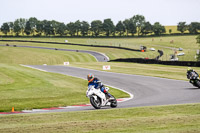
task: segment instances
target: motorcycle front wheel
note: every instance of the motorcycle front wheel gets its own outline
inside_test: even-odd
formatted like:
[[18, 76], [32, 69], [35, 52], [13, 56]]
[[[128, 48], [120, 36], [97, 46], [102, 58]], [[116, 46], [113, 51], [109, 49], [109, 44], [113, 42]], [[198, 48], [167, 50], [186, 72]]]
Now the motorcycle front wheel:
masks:
[[101, 100], [98, 96], [96, 101], [94, 97], [90, 97], [90, 102], [92, 106], [96, 109], [100, 109], [101, 107]]

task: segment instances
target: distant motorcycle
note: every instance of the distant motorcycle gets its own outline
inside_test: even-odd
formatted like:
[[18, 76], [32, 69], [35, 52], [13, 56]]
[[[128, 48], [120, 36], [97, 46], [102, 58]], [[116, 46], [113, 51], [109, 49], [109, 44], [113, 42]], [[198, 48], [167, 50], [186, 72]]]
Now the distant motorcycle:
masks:
[[197, 74], [193, 72], [192, 72], [190, 77], [189, 77], [191, 85], [192, 83], [193, 85], [194, 86], [200, 88], [200, 79], [198, 75], [199, 74]]
[[[86, 95], [90, 100], [91, 105], [96, 109], [99, 109], [104, 106], [108, 106], [111, 105], [109, 106], [113, 108], [117, 107], [117, 101], [115, 97], [111, 95], [111, 98], [109, 99], [108, 100], [103, 92], [102, 93], [100, 89], [95, 89], [94, 86], [90, 85], [89, 84], [88, 89], [86, 92]], [[109, 89], [108, 87], [104, 88], [108, 91]]]

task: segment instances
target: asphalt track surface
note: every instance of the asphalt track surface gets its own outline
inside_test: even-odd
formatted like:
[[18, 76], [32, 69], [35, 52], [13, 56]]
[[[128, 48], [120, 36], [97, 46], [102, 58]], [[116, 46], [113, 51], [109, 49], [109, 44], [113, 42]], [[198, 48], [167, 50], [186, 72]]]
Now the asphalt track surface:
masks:
[[109, 61], [109, 58], [105, 55], [101, 53], [92, 51], [85, 50], [81, 50], [67, 49], [54, 48], [44, 47], [33, 46], [29, 46], [15, 45], [0, 45], [1, 46], [6, 46], [17, 47], [32, 48], [42, 49], [53, 50], [65, 51], [76, 52], [86, 53], [91, 55], [95, 57], [98, 62], [105, 62]]
[[[138, 107], [145, 106], [166, 105], [178, 104], [195, 103], [200, 103], [200, 89], [197, 88], [192, 86], [189, 82], [185, 81], [168, 79], [162, 78], [145, 76], [135, 75], [124, 74], [108, 72], [94, 70], [74, 67], [66, 66], [51, 66], [45, 65], [41, 66], [37, 65], [29, 65], [26, 67], [30, 67], [48, 72], [58, 73], [86, 79], [87, 74], [91, 73], [93, 74], [101, 80], [104, 84], [112, 86], [118, 88], [122, 89], [134, 95], [131, 99], [124, 102], [122, 102], [118, 103], [118, 107], [116, 108], [121, 108]], [[47, 112], [63, 112], [74, 111], [89, 110], [93, 110], [95, 109], [91, 106], [84, 106], [86, 107], [74, 108], [69, 108], [58, 110], [51, 110]], [[111, 107], [109, 107], [104, 107], [104, 109], [107, 109]], [[82, 88], [86, 90], [87, 90], [87, 85], [86, 88]], [[89, 98], [88, 101], [89, 103]]]

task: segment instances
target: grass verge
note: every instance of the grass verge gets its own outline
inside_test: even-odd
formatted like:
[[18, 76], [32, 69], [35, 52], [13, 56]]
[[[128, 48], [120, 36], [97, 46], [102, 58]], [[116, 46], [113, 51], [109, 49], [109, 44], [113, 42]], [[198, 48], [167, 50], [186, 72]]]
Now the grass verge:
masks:
[[[85, 93], [87, 89], [87, 81], [85, 80], [69, 76], [58, 74], [38, 71], [30, 68], [26, 68], [18, 65], [14, 65], [0, 64], [0, 102], [1, 100], [0, 108], [0, 112], [11, 111], [11, 107], [15, 107], [16, 112], [17, 111], [25, 109], [43, 108], [63, 106], [82, 104], [90, 103], [89, 102], [88, 98], [85, 97]], [[123, 97], [128, 97], [129, 95], [121, 91], [111, 88], [111, 93], [118, 98]]]
[[44, 133], [63, 132], [92, 132], [97, 133], [101, 132], [106, 133], [117, 133], [121, 132], [130, 133], [134, 132], [141, 133], [169, 133], [186, 133], [190, 132], [195, 133], [200, 133], [200, 114], [199, 112], [200, 108], [200, 104], [189, 104], [187, 105], [177, 105], [165, 106], [143, 107], [120, 109], [100, 110], [90, 111], [72, 112], [58, 113], [36, 114], [11, 115], [7, 116], [1, 116], [0, 123], [0, 132], [16, 132], [20, 133], [25, 132], [40, 132]]
[[[80, 67], [92, 69], [103, 71], [102, 69], [103, 65], [109, 65], [111, 66], [111, 70], [106, 70], [109, 72], [123, 73], [128, 74], [141, 75], [157, 77], [173, 79], [182, 80], [188, 80], [186, 76], [187, 67], [185, 66], [174, 66], [166, 65], [148, 64], [130, 63], [109, 62], [99, 62], [86, 64], [84, 63], [75, 62], [70, 65], [77, 67]], [[193, 67], [193, 69], [199, 73], [200, 73], [200, 68], [198, 67]]]

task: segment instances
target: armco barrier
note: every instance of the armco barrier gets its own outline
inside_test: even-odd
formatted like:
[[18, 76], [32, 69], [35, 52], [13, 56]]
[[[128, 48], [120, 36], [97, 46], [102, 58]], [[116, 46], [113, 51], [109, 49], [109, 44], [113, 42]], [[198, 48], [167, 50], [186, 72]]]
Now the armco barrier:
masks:
[[135, 58], [134, 58], [126, 58], [122, 59], [110, 60], [110, 62], [132, 62], [137, 63], [152, 64], [158, 64], [169, 65], [184, 66], [189, 66], [198, 67], [200, 66], [200, 62], [190, 61], [163, 61], [152, 59]]
[[110, 48], [121, 49], [125, 50], [134, 51], [140, 52], [140, 50], [138, 49], [133, 49], [124, 47], [116, 46], [112, 46], [98, 45], [90, 45], [82, 44], [68, 43], [53, 42], [48, 42], [38, 41], [34, 41], [20, 40], [0, 40], [0, 41], [9, 42], [27, 42], [38, 43], [42, 43], [55, 44], [70, 45], [84, 46], [89, 47], [97, 47]]

